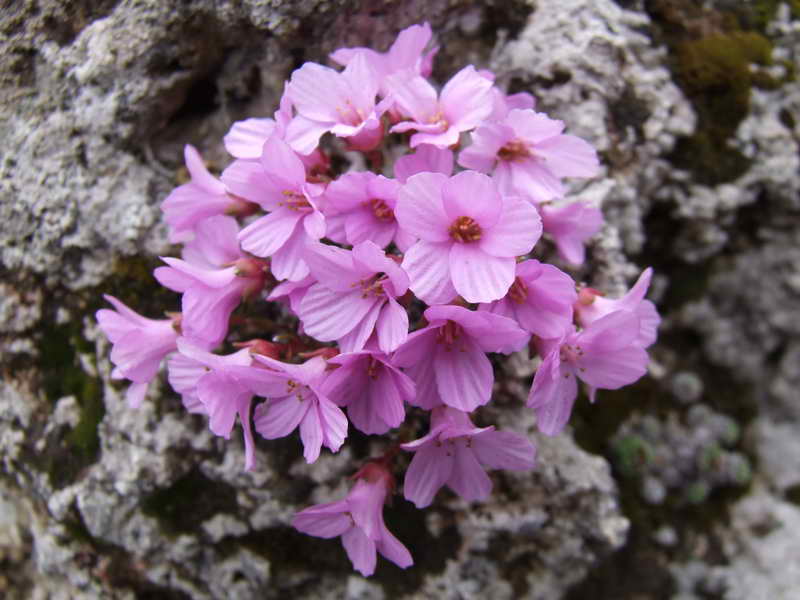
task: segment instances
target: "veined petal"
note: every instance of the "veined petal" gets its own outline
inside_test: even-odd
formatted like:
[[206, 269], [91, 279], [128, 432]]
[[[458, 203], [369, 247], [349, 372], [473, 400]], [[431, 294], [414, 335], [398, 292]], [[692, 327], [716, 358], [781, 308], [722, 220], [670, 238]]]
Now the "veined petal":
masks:
[[454, 466], [454, 455], [443, 445], [430, 444], [417, 450], [406, 472], [404, 483], [404, 497], [415, 504], [419, 508], [423, 508], [429, 505], [438, 491], [451, 477]]
[[[495, 257], [484, 252], [479, 246], [472, 244], [453, 243], [451, 247], [449, 258], [449, 269], [455, 290], [468, 302], [478, 303], [498, 300], [506, 294], [514, 281], [515, 261], [514, 257]], [[416, 291], [412, 282], [412, 290]]]
[[397, 349], [401, 344], [405, 342], [408, 336], [408, 330], [409, 324], [407, 311], [401, 306], [397, 302], [394, 298], [388, 297], [387, 302], [383, 307], [376, 324], [376, 330], [380, 349], [387, 354]]
[[318, 283], [311, 286], [301, 302], [300, 307], [300, 313], [306, 333], [321, 341], [334, 341], [344, 336], [360, 324], [370, 312], [377, 300], [373, 298], [364, 298], [360, 288], [346, 293], [332, 291]]
[[484, 469], [477, 460], [471, 448], [465, 446], [463, 440], [456, 440], [455, 445], [455, 458], [452, 473], [447, 482], [448, 486], [461, 496], [466, 501], [479, 501], [487, 498], [492, 488], [492, 483]]
[[279, 280], [286, 279], [292, 281], [299, 281], [306, 277], [309, 273], [308, 267], [304, 259], [308, 252], [307, 250], [309, 239], [303, 228], [296, 228], [292, 234], [286, 241], [283, 246], [272, 255], [271, 266], [271, 271], [275, 278]]
[[366, 577], [372, 575], [374, 572], [377, 560], [376, 546], [374, 541], [369, 538], [360, 527], [353, 527], [342, 535], [342, 543], [354, 568]]
[[323, 437], [323, 444], [333, 452], [337, 452], [339, 450], [347, 436], [348, 424], [347, 418], [342, 410], [327, 398], [323, 397], [318, 397], [318, 407]]
[[499, 257], [514, 257], [528, 254], [542, 235], [542, 222], [537, 209], [529, 202], [519, 197], [503, 197], [502, 212], [495, 226], [484, 231], [479, 243], [481, 250], [488, 254]]
[[292, 526], [303, 533], [326, 539], [340, 536], [352, 526], [352, 521], [346, 513], [348, 509], [347, 500], [342, 500], [337, 502], [313, 506], [297, 513], [292, 520]]
[[451, 279], [450, 268], [451, 264], [450, 253], [450, 247], [455, 245], [449, 242], [436, 244], [420, 240], [407, 250], [403, 258], [402, 267], [408, 274], [411, 282], [410, 288], [417, 297], [430, 304], [446, 303], [453, 299], [457, 294]]
[[451, 222], [444, 209], [442, 195], [443, 187], [448, 180], [448, 176], [438, 173], [420, 173], [410, 177], [400, 191], [398, 195], [398, 200], [394, 213], [401, 228], [428, 242], [445, 242], [450, 240], [448, 230]]
[[439, 394], [446, 405], [467, 412], [471, 412], [479, 406], [486, 404], [490, 399], [494, 377], [491, 364], [485, 353], [470, 340], [458, 340], [452, 349], [439, 347], [432, 360]]
[[513, 432], [499, 431], [489, 431], [484, 433], [473, 436], [471, 445], [476, 457], [480, 463], [490, 468], [513, 470], [529, 470], [535, 465], [536, 449], [532, 442], [524, 436]]
[[319, 408], [317, 402], [311, 402], [310, 406], [300, 423], [300, 434], [304, 449], [304, 457], [308, 464], [314, 463], [318, 459], [324, 438], [322, 426], [319, 413]]
[[446, 181], [442, 188], [442, 205], [450, 223], [463, 216], [471, 217], [478, 223], [484, 232], [494, 227], [500, 218], [503, 207], [503, 202], [495, 184], [487, 175], [473, 171], [462, 171]]
[[582, 139], [571, 135], [559, 135], [539, 142], [536, 146], [536, 154], [543, 157], [547, 162], [548, 168], [558, 177], [595, 177], [599, 171], [599, 163], [596, 151], [589, 143]]
[[302, 215], [295, 211], [285, 208], [280, 208], [254, 221], [240, 232], [239, 237], [242, 249], [256, 256], [263, 257], [270, 257], [283, 246], [294, 231]]
[[275, 439], [287, 436], [298, 426], [305, 416], [311, 404], [309, 400], [300, 400], [293, 395], [283, 398], [269, 401], [258, 405], [255, 410], [254, 419], [257, 432], [267, 439]]
[[262, 155], [264, 144], [271, 136], [275, 130], [276, 125], [274, 120], [270, 118], [251, 118], [235, 122], [223, 139], [226, 150], [235, 158], [248, 159], [256, 159]]

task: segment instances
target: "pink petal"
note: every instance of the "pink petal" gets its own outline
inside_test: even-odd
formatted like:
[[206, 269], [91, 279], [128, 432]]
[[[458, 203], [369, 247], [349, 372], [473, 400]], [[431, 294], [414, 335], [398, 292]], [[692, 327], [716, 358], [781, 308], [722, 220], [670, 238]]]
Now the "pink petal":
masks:
[[528, 110], [512, 109], [506, 117], [505, 123], [513, 128], [516, 134], [525, 141], [537, 144], [543, 140], [557, 136], [564, 130], [564, 122], [552, 119], [543, 113], [537, 113], [532, 110]]
[[264, 144], [272, 135], [276, 127], [275, 120], [268, 118], [251, 118], [241, 121], [235, 122], [223, 139], [226, 150], [234, 157], [242, 159], [258, 159], [262, 154]]
[[571, 135], [560, 135], [539, 142], [536, 146], [536, 154], [543, 157], [547, 161], [547, 166], [557, 177], [595, 177], [599, 171], [599, 163], [596, 151], [589, 143], [582, 139]]
[[647, 353], [643, 348], [637, 345], [611, 351], [594, 353], [585, 356], [577, 362], [578, 369], [577, 374], [581, 379], [593, 387], [607, 389], [616, 389], [635, 382], [646, 373], [649, 360]]
[[303, 155], [308, 155], [314, 151], [318, 146], [320, 137], [332, 128], [333, 123], [329, 121], [324, 122], [312, 120], [298, 114], [289, 123], [286, 130], [285, 138], [290, 147], [296, 152]]
[[318, 408], [323, 437], [323, 442], [325, 446], [335, 453], [339, 450], [347, 436], [348, 422], [346, 416], [339, 407], [325, 397], [318, 397]]
[[513, 432], [497, 431], [492, 431], [472, 437], [471, 445], [475, 455], [481, 464], [494, 469], [521, 470], [528, 470], [534, 467], [536, 453], [536, 449], [532, 442], [524, 436]]
[[242, 249], [256, 256], [263, 257], [270, 257], [283, 246], [294, 231], [299, 221], [301, 215], [295, 211], [285, 208], [280, 208], [254, 221], [240, 232], [239, 237]]
[[264, 170], [273, 180], [275, 185], [286, 190], [297, 190], [306, 181], [306, 172], [303, 163], [292, 148], [280, 138], [273, 136], [264, 144], [261, 164]]
[[404, 497], [415, 504], [419, 508], [423, 508], [429, 505], [440, 488], [450, 479], [453, 472], [455, 460], [452, 451], [443, 446], [432, 444], [417, 450], [406, 472], [404, 482]]
[[[199, 379], [197, 387], [198, 395], [209, 416], [209, 425], [212, 432], [228, 440], [237, 414], [237, 404], [234, 398], [241, 393], [247, 394], [247, 390], [237, 389], [234, 381], [220, 373], [212, 372]], [[232, 383], [234, 388], [230, 390]]]
[[407, 272], [411, 281], [410, 288], [418, 298], [429, 304], [446, 303], [453, 299], [457, 293], [451, 281], [450, 268], [450, 246], [454, 245], [449, 242], [437, 244], [419, 240], [405, 253], [401, 267]]
[[352, 526], [352, 521], [346, 513], [348, 509], [347, 500], [318, 505], [308, 508], [296, 514], [292, 521], [292, 526], [302, 533], [326, 539], [340, 536]]
[[227, 333], [230, 315], [240, 302], [242, 294], [241, 288], [233, 287], [219, 289], [192, 287], [185, 292], [182, 299], [182, 309], [183, 315], [182, 326], [183, 332], [187, 337], [207, 342], [209, 346], [214, 346], [222, 340]]
[[484, 469], [478, 462], [472, 450], [464, 446], [464, 442], [460, 440], [455, 443], [455, 459], [452, 473], [446, 484], [466, 501], [478, 501], [485, 500], [491, 492], [492, 483]]
[[382, 309], [376, 324], [376, 331], [378, 338], [378, 343], [382, 352], [389, 353], [397, 349], [401, 344], [405, 342], [408, 336], [408, 330], [409, 324], [407, 311], [401, 306], [397, 302], [394, 298], [389, 297], [387, 302]]
[[300, 434], [304, 449], [304, 457], [308, 464], [314, 463], [318, 459], [323, 441], [324, 435], [320, 418], [318, 406], [316, 402], [311, 402], [311, 405], [300, 423]]
[[[484, 312], [467, 311], [463, 308], [457, 320], [483, 352], [494, 352], [506, 354], [520, 350], [528, 343], [530, 336], [527, 332], [521, 329], [514, 320], [500, 315]], [[444, 307], [433, 307], [425, 312], [433, 317], [436, 313], [433, 308], [446, 308]]]
[[309, 238], [303, 229], [296, 228], [292, 235], [287, 239], [283, 246], [272, 255], [270, 267], [272, 273], [276, 279], [281, 280], [299, 281], [306, 277], [309, 273], [308, 267], [304, 259], [308, 252], [308, 248]]
[[507, 169], [510, 174], [510, 185], [515, 194], [530, 198], [535, 202], [541, 202], [563, 197], [564, 193], [564, 188], [561, 180], [550, 171], [547, 166], [533, 158], [517, 162], [510, 163], [500, 162], [494, 176], [499, 178], [503, 170]]
[[360, 269], [353, 264], [353, 252], [337, 247], [324, 244], [311, 243], [306, 254], [306, 261], [313, 276], [320, 284], [331, 290], [339, 292], [350, 292], [364, 278], [370, 274], [366, 268]]
[[320, 284], [315, 284], [309, 288], [300, 305], [300, 314], [307, 334], [321, 341], [333, 341], [342, 337], [358, 326], [369, 314], [376, 302], [375, 298], [364, 298], [360, 289], [345, 293], [332, 291]]
[[236, 160], [223, 171], [221, 177], [222, 181], [230, 192], [247, 200], [258, 204], [266, 210], [271, 210], [277, 207], [278, 202], [282, 199], [281, 190], [266, 174], [260, 162], [249, 160]]
[[481, 250], [488, 254], [499, 257], [513, 257], [525, 255], [532, 249], [541, 236], [542, 230], [542, 222], [538, 212], [534, 206], [521, 198], [513, 197], [504, 197], [502, 205], [502, 212], [496, 225], [485, 231], [479, 243]]
[[458, 163], [463, 167], [487, 173], [491, 172], [497, 162], [499, 150], [508, 142], [514, 139], [514, 131], [509, 127], [500, 123], [488, 123], [479, 127], [472, 134], [472, 144], [463, 150], [459, 156]]
[[442, 197], [442, 191], [445, 184], [448, 180], [447, 176], [437, 173], [420, 173], [409, 178], [399, 192], [397, 205], [395, 209], [395, 216], [401, 228], [428, 242], [450, 242], [448, 229], [451, 223], [444, 209]]
[[377, 558], [375, 542], [366, 536], [362, 529], [358, 527], [353, 527], [342, 535], [342, 543], [355, 569], [365, 576], [369, 576], [373, 574], [375, 569]]
[[[455, 243], [451, 246], [449, 258], [449, 268], [455, 290], [468, 302], [476, 303], [493, 301], [502, 298], [508, 291], [514, 280], [515, 261], [513, 257], [504, 258], [492, 256], [485, 253], [478, 245], [465, 243]], [[416, 291], [412, 280], [412, 290], [420, 296]]]
[[355, 324], [352, 330], [338, 339], [338, 343], [342, 352], [353, 352], [362, 350], [373, 333], [383, 302], [379, 300], [374, 302], [369, 311], [361, 321]]
[[554, 349], [543, 361], [536, 373], [527, 403], [529, 407], [534, 408], [537, 415], [537, 426], [542, 433], [551, 436], [556, 435], [561, 432], [569, 419], [574, 401], [577, 395], [577, 383], [571, 371], [561, 366], [558, 349]]
[[414, 153], [403, 156], [396, 160], [394, 166], [394, 176], [403, 184], [413, 175], [424, 172], [431, 172], [444, 174], [449, 177], [452, 173], [453, 167], [453, 153], [448, 149], [442, 149], [429, 145], [422, 145]]
[[431, 84], [419, 75], [409, 76], [409, 72], [400, 72], [386, 78], [383, 85], [394, 99], [396, 105], [403, 114], [410, 116], [415, 123], [426, 123], [438, 108], [437, 93]]
[[404, 569], [413, 565], [413, 560], [410, 553], [406, 547], [383, 525], [381, 529], [380, 539], [376, 542], [378, 552], [387, 559]]
[[489, 230], [497, 224], [503, 208], [503, 203], [495, 185], [491, 178], [484, 174], [473, 171], [462, 171], [446, 181], [442, 188], [442, 204], [447, 217], [451, 224], [460, 217], [465, 216], [473, 218], [484, 231]]
[[449, 406], [466, 412], [470, 412], [490, 401], [494, 378], [492, 366], [485, 353], [473, 343], [465, 341], [452, 350], [439, 348], [433, 358], [433, 365], [439, 393], [443, 402]]
[[440, 102], [442, 110], [450, 123], [457, 126], [459, 131], [466, 131], [475, 127], [489, 116], [492, 110], [492, 82], [486, 79], [476, 72], [474, 66], [469, 65], [454, 75], [443, 88], [440, 97]]
[[126, 392], [126, 400], [129, 407], [133, 409], [139, 408], [145, 397], [149, 386], [149, 382], [144, 382], [142, 383], [132, 383], [128, 388]]
[[293, 72], [288, 90], [288, 94], [298, 112], [306, 118], [316, 121], [337, 123], [340, 119], [335, 108], [345, 106], [348, 99], [349, 90], [346, 81], [341, 74], [330, 68], [314, 63], [306, 62], [301, 68]]
[[305, 416], [311, 404], [310, 400], [299, 400], [295, 395], [259, 404], [255, 409], [254, 420], [257, 432], [267, 439], [275, 439], [287, 436], [298, 426]]

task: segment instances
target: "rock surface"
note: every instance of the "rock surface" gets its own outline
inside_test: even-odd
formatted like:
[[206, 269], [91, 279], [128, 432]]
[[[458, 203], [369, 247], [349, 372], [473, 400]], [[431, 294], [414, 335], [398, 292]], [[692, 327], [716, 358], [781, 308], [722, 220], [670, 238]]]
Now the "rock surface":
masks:
[[[412, 1], [363, 3], [349, 0], [136, 2], [109, 0], [71, 3], [25, 0], [8, 5], [0, 19], [0, 216], [0, 425], [0, 594], [15, 598], [542, 598], [788, 598], [800, 583], [781, 557], [796, 555], [800, 469], [796, 468], [800, 373], [800, 92], [800, 17], [794, 3], [667, 0]], [[435, 74], [442, 80], [464, 62], [494, 69], [508, 89], [533, 91], [539, 106], [600, 149], [603, 175], [573, 188], [574, 195], [602, 206], [608, 224], [592, 243], [589, 264], [575, 275], [614, 295], [621, 293], [647, 264], [656, 269], [653, 293], [665, 318], [649, 378], [628, 392], [602, 394], [596, 406], [580, 408], [572, 431], [552, 440], [535, 436], [533, 418], [520, 407], [530, 373], [523, 358], [512, 361], [484, 418], [537, 438], [540, 466], [531, 474], [497, 474], [491, 501], [472, 507], [445, 492], [424, 512], [398, 498], [386, 519], [415, 555], [416, 567], [404, 572], [384, 562], [370, 580], [353, 573], [338, 542], [306, 538], [288, 527], [294, 510], [340, 496], [358, 461], [381, 450], [366, 438], [309, 466], [301, 459], [298, 440], [258, 441], [258, 470], [244, 474], [241, 442], [216, 439], [162, 383], [137, 412], [126, 408], [119, 385], [111, 382], [108, 348], [92, 320], [102, 292], [113, 293], [151, 317], [174, 305], [174, 296], [158, 292], [149, 274], [159, 253], [170, 252], [157, 207], [179, 177], [182, 146], [190, 142], [224, 166], [221, 138], [234, 119], [271, 113], [290, 70], [343, 44], [385, 47], [401, 27], [430, 19], [442, 47]], [[709, 444], [716, 444], [725, 460], [756, 465], [751, 479], [702, 474]], [[620, 462], [620, 442], [633, 433], [667, 463], [639, 465], [635, 451]], [[708, 89], [713, 85], [726, 110], [710, 109]], [[725, 439], [725, 423], [743, 433]]]

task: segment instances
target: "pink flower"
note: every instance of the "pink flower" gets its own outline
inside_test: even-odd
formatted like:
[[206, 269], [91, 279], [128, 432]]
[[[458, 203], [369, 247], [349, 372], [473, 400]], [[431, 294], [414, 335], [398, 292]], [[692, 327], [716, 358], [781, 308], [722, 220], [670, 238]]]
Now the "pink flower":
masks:
[[347, 434], [347, 420], [343, 412], [321, 392], [320, 386], [324, 378], [326, 366], [324, 358], [318, 357], [313, 358], [300, 365], [284, 363], [261, 355], [253, 355], [256, 361], [267, 367], [266, 369], [231, 367], [229, 371], [240, 383], [257, 395], [268, 398], [268, 402], [259, 404], [255, 409], [254, 418], [256, 429], [266, 439], [283, 438], [299, 427], [306, 461], [310, 463], [316, 462], [323, 444], [334, 452], [339, 450]]
[[439, 96], [430, 83], [419, 75], [413, 76], [403, 72], [389, 76], [386, 80], [386, 85], [397, 109], [411, 119], [392, 126], [391, 132], [418, 131], [411, 138], [411, 148], [423, 144], [431, 144], [441, 148], [447, 148], [458, 143], [461, 133], [475, 128], [491, 114], [493, 106], [492, 89], [492, 82], [483, 77], [470, 65], [461, 70], [446, 83]]
[[494, 171], [494, 175], [503, 191], [528, 197], [536, 203], [562, 197], [564, 192], [561, 181], [562, 177], [592, 177], [598, 173], [598, 160], [595, 150], [585, 141], [575, 136], [562, 134], [564, 123], [532, 110], [512, 109], [502, 122], [484, 124], [472, 134], [473, 144], [459, 154], [459, 164], [464, 167], [488, 173]]
[[306, 172], [302, 162], [287, 144], [274, 136], [264, 146], [264, 152], [260, 162], [236, 161], [223, 172], [222, 179], [234, 192], [258, 204], [270, 213], [245, 227], [238, 236], [242, 249], [260, 257], [271, 257], [271, 271], [277, 279], [301, 280], [308, 275], [308, 268], [303, 258], [308, 242], [320, 240], [325, 234], [325, 220], [321, 212], [317, 209], [315, 199], [322, 191], [320, 187], [306, 182]]
[[637, 342], [640, 330], [640, 320], [634, 312], [623, 310], [608, 314], [593, 322], [581, 332], [573, 331], [556, 340], [546, 340], [541, 343], [540, 353], [545, 356], [535, 375], [527, 404], [536, 411], [540, 431], [547, 435], [556, 435], [563, 429], [569, 419], [577, 391], [576, 377], [588, 384], [590, 389], [590, 397], [593, 402], [596, 389], [617, 389], [634, 382], [647, 372], [648, 354]]
[[390, 363], [386, 354], [368, 350], [354, 353], [341, 354], [329, 360], [329, 364], [340, 365], [329, 374], [323, 383], [323, 392], [338, 405], [347, 407], [349, 420], [362, 432], [368, 434], [382, 434], [400, 425], [405, 417], [404, 402], [411, 402], [416, 391], [413, 381]]
[[189, 239], [196, 224], [210, 217], [218, 215], [250, 215], [256, 207], [250, 203], [229, 193], [225, 185], [209, 173], [197, 151], [191, 145], [186, 145], [184, 151], [186, 166], [191, 176], [191, 181], [174, 189], [161, 205], [167, 223], [170, 227], [170, 242], [177, 243]]
[[[240, 159], [261, 159], [264, 149], [264, 145], [273, 135], [285, 141], [286, 129], [292, 118], [292, 101], [287, 93], [288, 85], [284, 87], [284, 92], [281, 98], [279, 110], [274, 113], [274, 119], [266, 118], [252, 118], [236, 122], [224, 138], [225, 147], [229, 154]], [[308, 172], [312, 172], [316, 169], [327, 168], [327, 159], [319, 150], [315, 150], [309, 154], [301, 154], [297, 157], [302, 161]]]
[[366, 577], [374, 573], [377, 552], [403, 569], [413, 565], [412, 557], [406, 548], [386, 527], [382, 514], [387, 494], [393, 487], [393, 479], [386, 467], [376, 462], [368, 464], [356, 474], [356, 483], [344, 500], [313, 506], [296, 514], [292, 522], [293, 526], [301, 532], [323, 538], [342, 537], [342, 543], [355, 569]]
[[448, 177], [452, 175], [454, 162], [452, 150], [442, 149], [432, 145], [425, 144], [418, 147], [415, 152], [405, 155], [396, 160], [394, 167], [394, 174], [398, 181], [404, 183], [413, 175], [424, 172], [442, 173]]
[[328, 228], [327, 237], [339, 243], [354, 245], [370, 240], [383, 249], [393, 241], [402, 252], [416, 240], [398, 227], [394, 212], [400, 185], [397, 181], [369, 172], [350, 172], [343, 175], [328, 185], [323, 197]]
[[634, 312], [639, 318], [640, 330], [635, 343], [643, 348], [647, 348], [654, 343], [657, 337], [657, 330], [661, 319], [653, 303], [644, 299], [651, 281], [653, 269], [649, 267], [643, 271], [635, 284], [622, 298], [616, 299], [605, 298], [602, 294], [591, 288], [584, 288], [580, 290], [575, 308], [577, 319], [581, 327], [588, 327], [594, 322], [611, 313], [622, 310]]
[[338, 341], [343, 352], [354, 352], [362, 349], [375, 331], [378, 345], [383, 352], [391, 352], [404, 342], [408, 334], [408, 316], [406, 311], [395, 299], [405, 293], [408, 287], [408, 275], [374, 243], [366, 241], [354, 247], [352, 251], [320, 244], [311, 247], [306, 259], [317, 282], [308, 289], [299, 306], [299, 314], [307, 334], [321, 341]]
[[557, 207], [550, 204], [538, 205], [544, 231], [552, 237], [561, 258], [574, 265], [579, 265], [583, 263], [585, 256], [585, 242], [600, 231], [604, 222], [602, 212], [597, 208], [579, 201]]
[[363, 53], [356, 53], [342, 73], [315, 63], [306, 63], [292, 74], [288, 93], [298, 113], [287, 127], [286, 138], [293, 149], [302, 154], [308, 154], [316, 148], [322, 134], [328, 132], [347, 139], [350, 148], [365, 151], [375, 148], [383, 138], [383, 128], [380, 118], [392, 102], [383, 102], [377, 105], [375, 101], [380, 83], [378, 75], [370, 66]]
[[431, 415], [431, 429], [427, 435], [413, 442], [400, 445], [405, 450], [416, 452], [405, 475], [404, 496], [419, 508], [428, 506], [440, 488], [445, 484], [467, 501], [485, 500], [491, 491], [492, 484], [483, 467], [496, 469], [525, 470], [533, 468], [536, 454], [535, 446], [524, 436], [511, 432], [497, 432], [494, 427], [476, 428], [466, 413], [449, 407], [433, 408]]
[[501, 196], [492, 180], [481, 173], [466, 171], [449, 178], [439, 173], [421, 173], [410, 177], [400, 192], [396, 215], [401, 228], [420, 239], [405, 254], [402, 265], [411, 279], [411, 291], [428, 304], [446, 303], [458, 294], [469, 302], [489, 302], [503, 298], [514, 280], [516, 257], [527, 254], [541, 236], [541, 222], [535, 207], [521, 198]]
[[508, 95], [495, 87], [493, 90], [493, 111], [486, 121], [503, 121], [511, 110], [516, 109], [533, 109], [535, 106], [535, 99], [531, 94], [524, 92]]
[[209, 347], [217, 346], [227, 334], [229, 317], [241, 300], [257, 294], [263, 287], [266, 275], [263, 261], [247, 257], [240, 252], [237, 240], [238, 226], [234, 218], [218, 216], [207, 219], [197, 226], [195, 239], [185, 245], [183, 253], [184, 260], [166, 257], [161, 258], [170, 266], [157, 268], [154, 273], [157, 280], [168, 289], [183, 293], [182, 304], [182, 329], [184, 336], [194, 341], [203, 341], [203, 345]]
[[165, 356], [176, 350], [176, 342], [178, 335], [174, 319], [156, 320], [143, 317], [112, 296], [104, 295], [105, 299], [117, 310], [101, 309], [97, 311], [96, 318], [100, 328], [112, 344], [111, 360], [115, 367], [112, 376], [117, 379], [127, 379], [133, 382], [126, 395], [129, 406], [136, 409], [140, 405], [146, 393], [149, 383], [154, 379]]
[[560, 336], [571, 326], [573, 317], [573, 305], [578, 298], [575, 288], [575, 283], [568, 275], [551, 265], [541, 263], [533, 258], [517, 264], [514, 282], [506, 295], [501, 299], [491, 303], [481, 305], [480, 309], [513, 319], [524, 329], [542, 338], [555, 338]]
[[201, 412], [209, 416], [209, 427], [214, 434], [229, 439], [237, 414], [242, 425], [245, 450], [245, 470], [252, 470], [255, 465], [254, 445], [250, 419], [250, 411], [253, 394], [249, 388], [241, 383], [231, 371], [231, 367], [249, 368], [252, 362], [250, 350], [246, 348], [231, 355], [222, 356], [210, 353], [196, 346], [184, 338], [180, 338], [177, 343], [180, 354], [172, 358], [169, 364], [169, 380], [174, 389], [182, 395], [184, 405], [192, 412]]
[[[350, 48], [340, 48], [331, 54], [330, 58], [341, 65], [348, 66], [357, 54], [362, 54], [369, 65], [377, 75], [381, 82], [390, 74], [408, 70], [413, 73], [428, 77], [432, 69], [432, 60], [438, 50], [438, 46], [433, 48], [423, 55], [423, 53], [432, 36], [430, 25], [426, 22], [421, 25], [413, 25], [401, 31], [395, 41], [386, 53], [377, 52], [369, 48], [360, 47]], [[386, 96], [386, 90], [382, 90], [382, 94]]]
[[409, 335], [408, 340], [393, 355], [393, 364], [405, 368], [407, 373], [416, 383], [417, 395], [412, 404], [428, 410], [443, 404], [468, 412], [490, 401], [494, 376], [491, 364], [486, 356], [487, 352], [509, 353], [521, 349], [528, 341], [531, 335], [521, 329], [510, 319], [483, 311], [479, 312], [471, 311], [459, 306], [441, 306], [428, 307], [424, 315], [430, 325]]

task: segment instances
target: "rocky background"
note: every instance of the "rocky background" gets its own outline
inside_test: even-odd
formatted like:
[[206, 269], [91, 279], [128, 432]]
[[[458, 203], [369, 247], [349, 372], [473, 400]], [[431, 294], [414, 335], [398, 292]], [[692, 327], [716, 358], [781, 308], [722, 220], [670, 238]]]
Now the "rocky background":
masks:
[[[0, 4], [0, 380], [0, 597], [14, 599], [399, 598], [772, 600], [800, 598], [800, 82], [800, 1], [781, 0], [361, 0], [3, 0]], [[417, 565], [405, 572], [384, 561], [369, 581], [354, 573], [339, 543], [302, 536], [287, 525], [295, 509], [342, 495], [355, 465], [376, 450], [372, 439], [351, 435], [345, 450], [306, 466], [297, 440], [258, 441], [258, 471], [242, 473], [242, 443], [213, 437], [200, 417], [188, 415], [164, 381], [138, 412], [126, 408], [121, 385], [109, 381], [108, 347], [92, 319], [106, 291], [153, 318], [178, 305], [176, 294], [160, 291], [151, 277], [157, 254], [169, 252], [157, 206], [181, 176], [181, 147], [192, 142], [220, 169], [226, 161], [220, 138], [236, 118], [270, 115], [290, 70], [345, 44], [386, 48], [400, 28], [428, 19], [442, 44], [435, 73], [441, 81], [465, 63], [494, 69], [510, 91], [530, 90], [544, 109], [600, 149], [603, 176], [572, 191], [602, 206], [609, 224], [591, 245], [589, 264], [574, 276], [618, 294], [649, 264], [658, 273], [650, 293], [665, 317], [648, 378], [620, 392], [602, 392], [593, 407], [583, 397], [569, 432], [551, 440], [535, 433], [533, 418], [522, 405], [533, 367], [518, 355], [503, 365], [495, 400], [481, 418], [533, 435], [540, 449], [539, 468], [528, 474], [494, 473], [495, 491], [487, 504], [470, 506], [444, 491], [430, 509], [418, 511], [398, 496], [387, 514], [388, 525], [410, 547]]]

